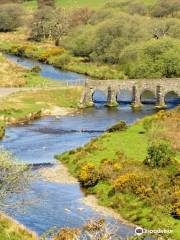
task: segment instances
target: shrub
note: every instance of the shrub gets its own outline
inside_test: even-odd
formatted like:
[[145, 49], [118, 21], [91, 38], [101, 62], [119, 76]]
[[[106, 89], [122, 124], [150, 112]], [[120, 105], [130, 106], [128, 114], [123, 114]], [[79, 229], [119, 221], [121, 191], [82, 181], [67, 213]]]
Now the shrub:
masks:
[[172, 208], [172, 214], [174, 218], [180, 219], [180, 201], [179, 201], [175, 203]]
[[106, 180], [110, 180], [116, 178], [117, 176], [117, 175], [122, 168], [122, 164], [118, 161], [114, 160], [103, 159], [101, 162], [99, 169], [100, 169], [99, 171], [100, 179]]
[[78, 8], [72, 11], [70, 18], [70, 23], [72, 27], [75, 27], [81, 24], [88, 24], [89, 21], [92, 14], [92, 11], [86, 7], [81, 7], [83, 8]]
[[151, 14], [155, 17], [162, 17], [170, 15], [172, 16], [180, 10], [180, 4], [179, 0], [159, 0], [154, 6], [152, 9]]
[[4, 126], [0, 126], [0, 139], [2, 139], [3, 138], [5, 134], [5, 130]]
[[111, 132], [123, 131], [127, 129], [127, 124], [123, 121], [121, 121], [117, 123], [111, 127], [106, 131]]
[[37, 66], [34, 66], [31, 68], [31, 72], [38, 73], [42, 70], [41, 69], [39, 65], [35, 65]]
[[19, 5], [13, 4], [7, 4], [0, 6], [0, 32], [7, 32], [14, 31], [14, 30], [22, 25], [22, 20], [23, 10]]
[[48, 62], [51, 64], [55, 65], [57, 67], [63, 67], [63, 66], [68, 64], [71, 60], [71, 56], [67, 53], [63, 53], [63, 54], [57, 56], [51, 57], [48, 59]]
[[113, 187], [115, 191], [116, 192], [133, 193], [139, 196], [144, 199], [145, 198], [149, 198], [152, 194], [152, 182], [151, 177], [142, 175], [136, 172], [127, 172], [122, 175], [118, 176], [113, 182]]
[[174, 151], [173, 151], [168, 143], [164, 142], [159, 142], [157, 143], [152, 143], [148, 148], [148, 153], [146, 159], [144, 160], [144, 164], [154, 168], [157, 167], [164, 167], [170, 164], [172, 161], [175, 155]]
[[80, 172], [78, 177], [80, 182], [83, 185], [81, 186], [88, 187], [95, 186], [98, 182], [99, 178], [99, 174], [96, 169], [95, 165], [91, 163], [86, 163], [85, 165], [81, 167]]
[[125, 192], [123, 191], [130, 190], [133, 184], [135, 188], [136, 184], [136, 182], [138, 178], [137, 177], [135, 173], [127, 173], [125, 174], [120, 176], [115, 179], [113, 183], [113, 186], [116, 191]]
[[55, 0], [37, 0], [38, 4], [38, 8], [42, 8], [47, 6], [51, 7], [55, 7]]
[[143, 121], [143, 127], [146, 132], [148, 132], [152, 127], [154, 120], [154, 118], [152, 117], [146, 117]]

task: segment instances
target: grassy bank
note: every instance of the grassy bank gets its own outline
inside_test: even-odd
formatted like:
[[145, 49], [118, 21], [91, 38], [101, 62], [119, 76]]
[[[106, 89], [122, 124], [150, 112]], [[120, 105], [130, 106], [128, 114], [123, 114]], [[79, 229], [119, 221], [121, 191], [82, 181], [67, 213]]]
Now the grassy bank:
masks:
[[30, 233], [28, 233], [28, 230], [23, 227], [22, 226], [18, 224], [14, 221], [6, 216], [4, 214], [0, 213], [0, 239], [3, 240], [37, 240], [37, 238], [34, 234]]
[[56, 81], [50, 80], [46, 78], [40, 76], [36, 71], [41, 69], [31, 68], [33, 69], [29, 70], [14, 63], [9, 60], [4, 56], [0, 53], [0, 73], [1, 77], [0, 82], [0, 87], [43, 87], [57, 86], [58, 84]]
[[[180, 155], [180, 148], [177, 134], [179, 131], [178, 123], [180, 114], [178, 109], [167, 113], [161, 112], [155, 116], [146, 118], [129, 127], [127, 130], [113, 132], [104, 134], [83, 147], [73, 151], [73, 150], [57, 157], [60, 160], [67, 166], [71, 174], [78, 178], [88, 193], [96, 194], [100, 204], [112, 208], [126, 219], [134, 223], [150, 229], [173, 229], [173, 239], [180, 239], [179, 231], [180, 225], [179, 220], [172, 216], [174, 211], [179, 214], [179, 176], [178, 178]], [[144, 164], [143, 161], [146, 158], [150, 135], [156, 138], [168, 139], [176, 155], [172, 163], [165, 167], [153, 168]], [[155, 125], [149, 127], [151, 120]], [[147, 132], [147, 126], [152, 129]], [[154, 132], [154, 128], [158, 127]]]
[[57, 107], [73, 108], [77, 108], [81, 94], [82, 90], [80, 87], [76, 87], [72, 88], [68, 88], [50, 89], [46, 89], [30, 91], [16, 93], [4, 98], [0, 99], [0, 106], [1, 104], [0, 113], [0, 120], [5, 123], [25, 122], [29, 120], [33, 120], [33, 117], [36, 118], [40, 117], [44, 114], [48, 113], [52, 108]]

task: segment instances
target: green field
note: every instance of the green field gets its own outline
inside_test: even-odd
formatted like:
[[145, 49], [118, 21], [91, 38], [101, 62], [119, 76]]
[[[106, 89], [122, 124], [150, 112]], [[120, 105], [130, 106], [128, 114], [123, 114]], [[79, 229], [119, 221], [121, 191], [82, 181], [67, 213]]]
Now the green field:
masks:
[[[84, 7], [97, 8], [102, 6], [108, 1], [106, 0], [93, 0], [89, 1], [85, 0], [57, 0], [57, 4], [63, 7], [69, 7], [67, 8], [71, 7], [69, 8], [76, 7]], [[34, 1], [31, 1], [24, 3], [24, 7], [25, 6], [29, 8], [36, 8], [37, 6], [36, 0], [32, 0]]]
[[[63, 7], [69, 7], [67, 8], [78, 7], [82, 7], [97, 8], [101, 7], [105, 4], [112, 1], [106, 0], [73, 0], [56, 0], [57, 4]], [[30, 8], [36, 8], [37, 6], [36, 0], [32, 0], [34, 1], [29, 1], [23, 4], [27, 7]], [[158, 0], [139, 0], [136, 2], [145, 3], [143, 4], [151, 6]], [[120, 0], [116, 2], [127, 2], [127, 0]]]

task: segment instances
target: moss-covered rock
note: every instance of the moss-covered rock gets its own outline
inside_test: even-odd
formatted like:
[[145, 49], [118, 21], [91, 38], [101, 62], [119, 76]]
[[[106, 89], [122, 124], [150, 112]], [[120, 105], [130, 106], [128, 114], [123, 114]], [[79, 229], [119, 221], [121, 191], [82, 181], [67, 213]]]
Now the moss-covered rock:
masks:
[[114, 125], [107, 130], [107, 132], [112, 132], [123, 131], [127, 129], [127, 125], [124, 121], [120, 121]]

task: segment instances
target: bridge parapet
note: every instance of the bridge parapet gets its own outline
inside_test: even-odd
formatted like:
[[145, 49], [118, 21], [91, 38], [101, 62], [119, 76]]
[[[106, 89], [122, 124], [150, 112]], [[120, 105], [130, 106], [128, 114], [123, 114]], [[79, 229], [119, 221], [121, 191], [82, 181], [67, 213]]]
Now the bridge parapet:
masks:
[[106, 93], [107, 97], [107, 105], [109, 106], [113, 106], [117, 105], [117, 96], [119, 92], [123, 90], [127, 90], [131, 92], [132, 94], [132, 106], [138, 109], [141, 105], [141, 96], [144, 91], [149, 91], [153, 93], [156, 98], [156, 106], [161, 108], [165, 106], [165, 97], [168, 92], [174, 92], [178, 95], [180, 96], [180, 78], [172, 78], [170, 79], [143, 79], [135, 80], [137, 79], [123, 80], [86, 80], [85, 84], [85, 88], [81, 99], [81, 106], [85, 107], [88, 106], [93, 106], [93, 95], [96, 90], [100, 90]]

